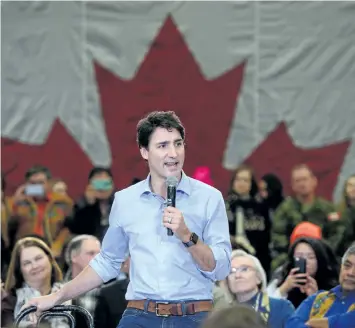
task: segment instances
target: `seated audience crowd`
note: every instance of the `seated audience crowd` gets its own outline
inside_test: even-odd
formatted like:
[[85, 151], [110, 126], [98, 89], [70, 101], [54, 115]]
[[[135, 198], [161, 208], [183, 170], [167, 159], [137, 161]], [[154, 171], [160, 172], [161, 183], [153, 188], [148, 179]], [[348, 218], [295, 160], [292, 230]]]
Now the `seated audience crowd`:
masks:
[[[345, 183], [341, 201], [336, 205], [316, 195], [317, 179], [307, 165], [301, 164], [293, 168], [290, 173], [291, 195], [284, 195], [282, 183], [276, 174], [269, 173], [259, 179], [251, 167], [243, 164], [233, 172], [228, 193], [225, 200], [232, 246], [231, 271], [226, 280], [215, 282], [214, 295], [214, 309], [202, 327], [239, 328], [307, 328], [355, 328], [355, 175], [350, 176]], [[6, 177], [2, 176], [1, 217], [1, 327], [11, 327], [23, 304], [33, 297], [50, 293], [61, 288], [62, 284], [78, 275], [100, 250], [102, 240], [108, 227], [108, 218], [116, 190], [111, 169], [95, 166], [88, 175], [88, 185], [79, 199], [73, 200], [66, 182], [59, 178], [53, 178], [49, 168], [37, 165], [29, 169], [24, 176], [24, 182], [12, 196], [8, 194], [6, 188]], [[67, 303], [82, 306], [93, 316], [96, 327], [116, 328], [127, 305], [125, 296], [129, 280], [130, 257], [128, 253], [119, 277]], [[210, 185], [214, 185], [209, 167], [198, 167], [192, 177]], [[63, 317], [45, 318], [46, 327], [69, 327], [69, 321]], [[75, 327], [87, 327], [84, 319], [77, 315]], [[21, 327], [28, 327], [30, 323], [24, 319]], [[134, 177], [132, 184], [141, 181]]]

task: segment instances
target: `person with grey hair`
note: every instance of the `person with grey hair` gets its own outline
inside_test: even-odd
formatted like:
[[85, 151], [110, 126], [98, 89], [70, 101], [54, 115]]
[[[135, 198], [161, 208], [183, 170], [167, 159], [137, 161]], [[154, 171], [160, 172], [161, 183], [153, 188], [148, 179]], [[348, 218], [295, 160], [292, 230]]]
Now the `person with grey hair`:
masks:
[[[65, 261], [69, 268], [64, 279], [67, 282], [73, 279], [80, 274], [93, 258], [100, 252], [101, 244], [98, 238], [92, 235], [82, 234], [84, 235], [79, 235], [71, 239], [66, 248], [65, 253]], [[101, 289], [98, 287], [74, 299], [72, 304], [81, 306], [90, 312], [93, 317], [97, 305], [97, 298]], [[76, 315], [76, 328], [83, 328], [87, 326], [84, 318], [80, 315]]]
[[286, 328], [302, 328], [306, 326], [313, 328], [355, 328], [355, 245], [353, 244], [346, 251], [342, 259], [341, 269], [339, 277], [339, 285], [328, 291], [321, 291], [307, 298], [299, 307], [287, 322]]
[[100, 252], [101, 244], [97, 237], [91, 235], [83, 234], [75, 237], [69, 242], [66, 248], [65, 253], [65, 261], [69, 268], [65, 280], [70, 280], [74, 278], [88, 265], [92, 258]]
[[219, 287], [216, 287], [214, 295], [215, 309], [219, 309], [227, 307], [237, 303], [245, 304], [252, 307], [255, 311], [259, 313], [268, 327], [277, 328], [284, 328], [287, 320], [294, 312], [294, 306], [287, 300], [270, 298], [266, 292], [266, 274], [260, 262], [256, 257], [241, 250], [236, 250], [232, 252], [231, 261], [231, 272], [225, 281], [221, 282]]

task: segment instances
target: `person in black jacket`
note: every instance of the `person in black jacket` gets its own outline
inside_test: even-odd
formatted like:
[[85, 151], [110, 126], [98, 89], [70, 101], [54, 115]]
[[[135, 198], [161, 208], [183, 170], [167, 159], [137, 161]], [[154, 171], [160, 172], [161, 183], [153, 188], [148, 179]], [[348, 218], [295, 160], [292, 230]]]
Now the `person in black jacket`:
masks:
[[257, 197], [258, 188], [253, 171], [248, 165], [241, 165], [234, 173], [232, 177], [230, 189], [226, 201], [226, 207], [228, 215], [230, 235], [240, 245], [250, 253], [255, 255], [260, 261], [268, 277], [270, 270], [270, 262], [271, 258], [269, 246], [270, 242], [271, 221], [269, 215], [269, 211], [268, 207], [262, 200]]
[[259, 194], [264, 201], [268, 207], [271, 213], [273, 213], [284, 200], [285, 198], [283, 194], [283, 186], [281, 181], [275, 174], [269, 173], [262, 176], [259, 183]]
[[113, 203], [115, 190], [114, 189], [113, 176], [110, 169], [101, 167], [94, 167], [89, 174], [88, 178], [89, 182], [84, 195], [76, 202], [74, 207], [73, 216], [66, 220], [66, 225], [72, 234], [86, 234], [96, 236], [101, 242], [108, 227], [108, 219], [112, 204]]

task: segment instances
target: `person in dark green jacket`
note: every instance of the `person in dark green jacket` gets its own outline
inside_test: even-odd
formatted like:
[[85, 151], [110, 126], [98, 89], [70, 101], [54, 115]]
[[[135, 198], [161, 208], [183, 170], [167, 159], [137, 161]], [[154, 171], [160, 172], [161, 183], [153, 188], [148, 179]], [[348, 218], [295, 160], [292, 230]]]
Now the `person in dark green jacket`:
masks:
[[334, 205], [321, 197], [317, 197], [315, 193], [317, 185], [317, 179], [311, 170], [307, 165], [302, 164], [293, 168], [291, 175], [291, 183], [294, 196], [286, 198], [284, 202], [279, 206], [274, 216], [272, 234], [272, 239], [274, 255], [274, 259], [272, 263], [273, 270], [286, 261], [290, 237], [295, 226], [304, 221], [308, 221], [321, 227], [323, 237], [334, 250], [338, 249], [340, 243], [343, 237], [345, 229], [345, 224], [336, 211]]

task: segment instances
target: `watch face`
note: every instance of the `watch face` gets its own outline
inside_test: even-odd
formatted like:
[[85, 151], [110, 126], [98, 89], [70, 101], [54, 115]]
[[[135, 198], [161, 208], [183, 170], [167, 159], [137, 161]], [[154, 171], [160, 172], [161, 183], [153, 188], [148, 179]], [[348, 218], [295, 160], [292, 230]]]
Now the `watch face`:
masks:
[[198, 240], [198, 236], [194, 233], [192, 233], [190, 240], [195, 244], [197, 244]]

